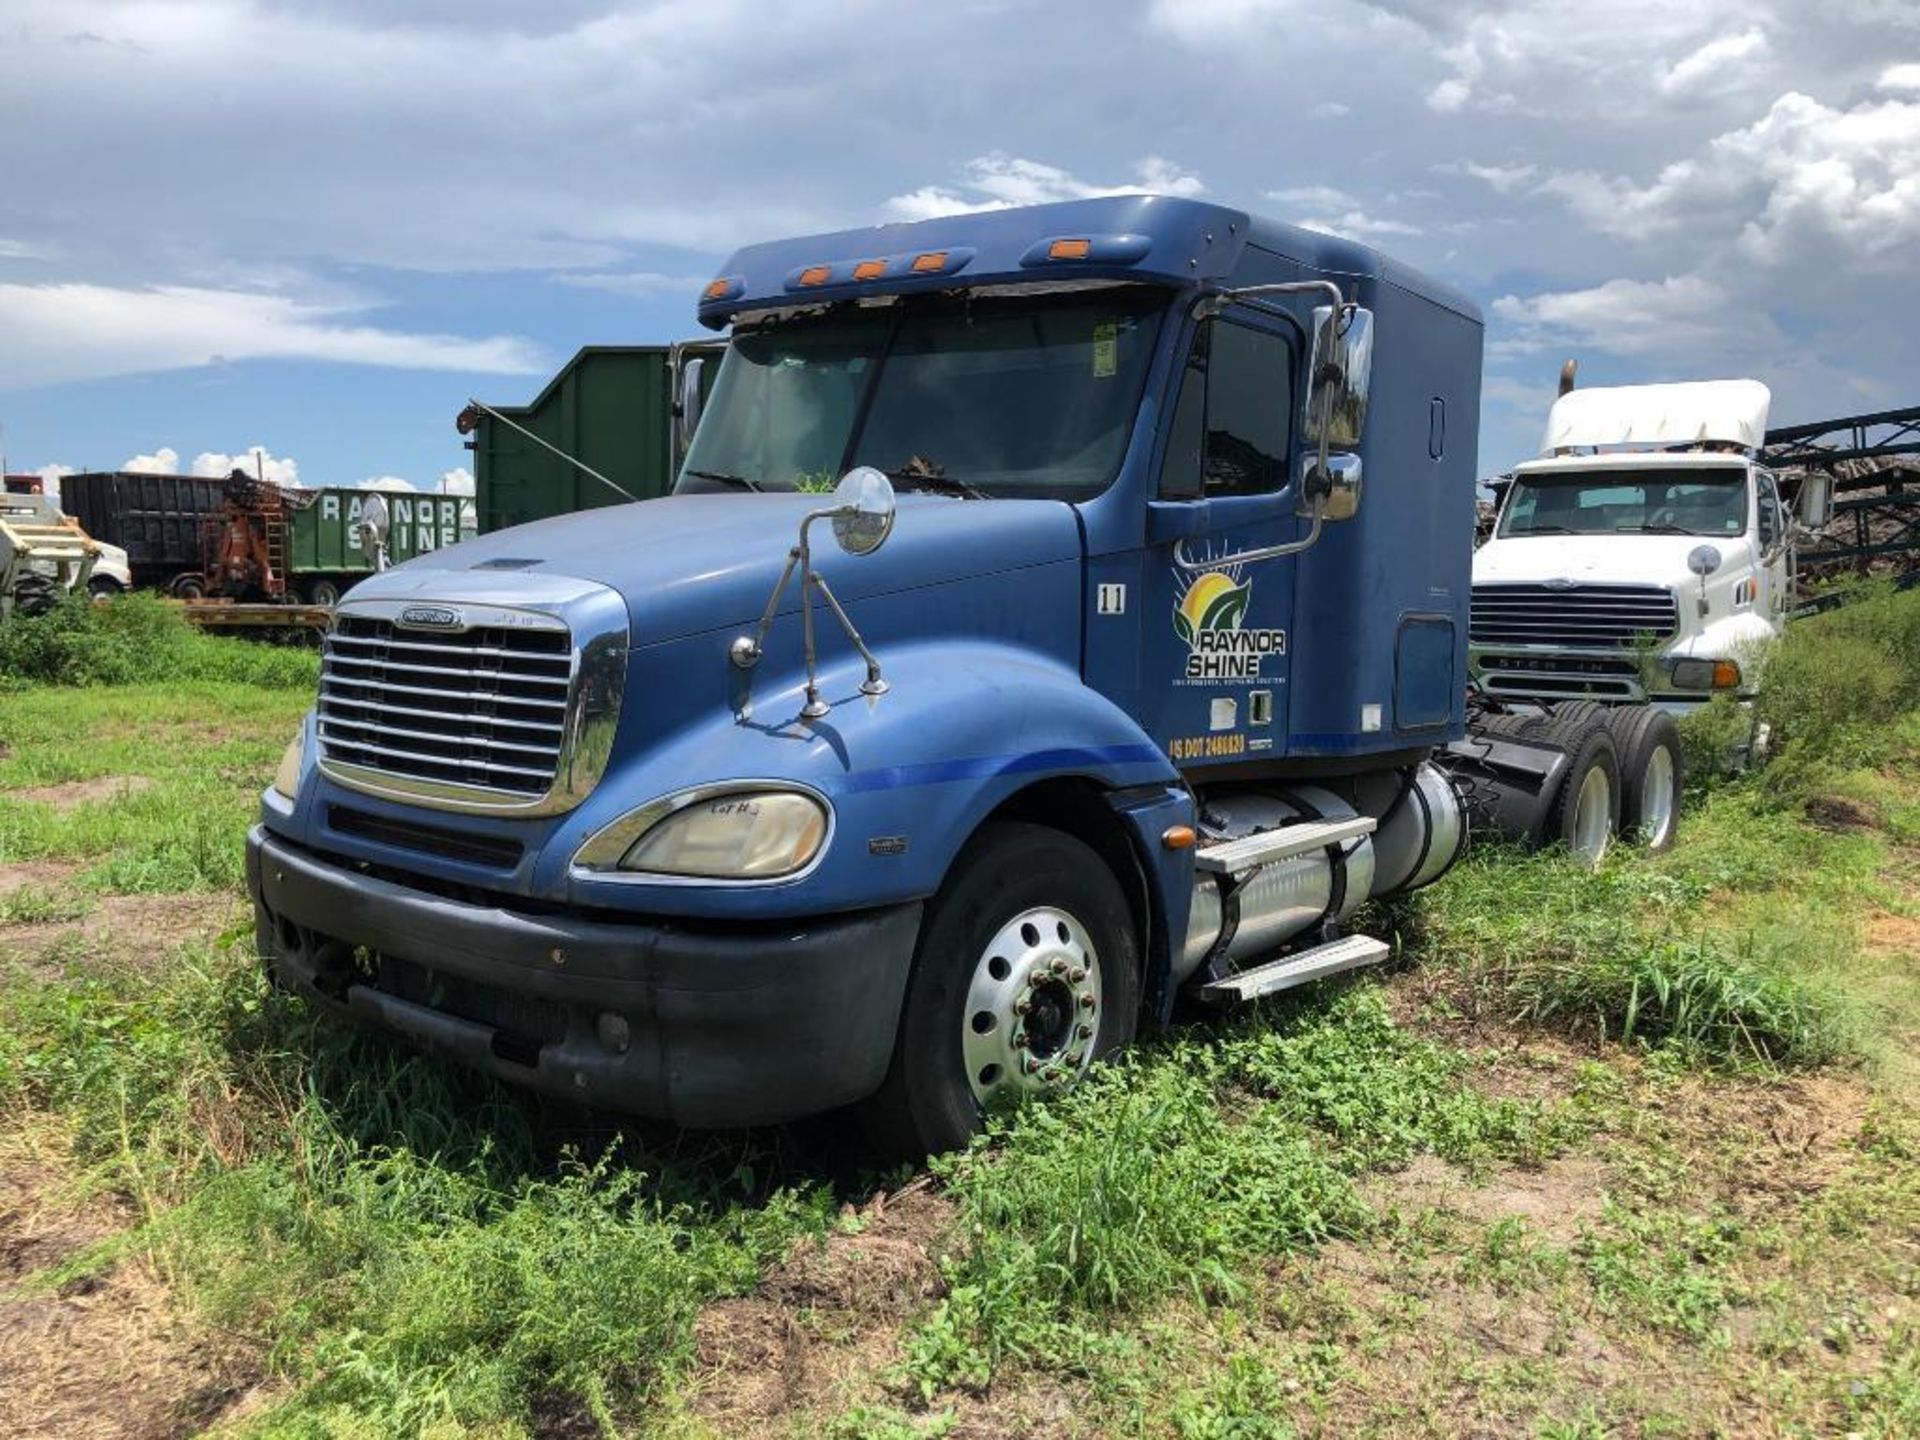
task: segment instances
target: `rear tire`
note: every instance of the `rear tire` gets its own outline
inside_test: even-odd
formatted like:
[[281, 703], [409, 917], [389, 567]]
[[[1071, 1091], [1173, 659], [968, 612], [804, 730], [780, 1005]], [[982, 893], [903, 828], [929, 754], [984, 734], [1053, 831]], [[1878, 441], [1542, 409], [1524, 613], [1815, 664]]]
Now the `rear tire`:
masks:
[[15, 579], [13, 602], [18, 614], [29, 617], [45, 615], [57, 607], [64, 592], [58, 582], [43, 574], [31, 572], [18, 574]]
[[109, 576], [94, 576], [89, 579], [87, 588], [91, 597], [98, 601], [109, 601], [123, 594], [125, 589], [117, 580]]
[[1608, 727], [1619, 754], [1621, 774], [1620, 834], [1628, 841], [1657, 852], [1671, 849], [1676, 839], [1683, 778], [1679, 727], [1669, 714], [1649, 707], [1624, 707], [1608, 715]]
[[331, 609], [338, 605], [341, 594], [340, 586], [331, 579], [317, 578], [306, 582], [302, 588], [307, 602], [312, 605]]
[[1567, 747], [1570, 761], [1548, 815], [1544, 837], [1547, 844], [1563, 844], [1589, 868], [1599, 864], [1620, 824], [1620, 767], [1617, 749], [1605, 723], [1596, 723]]
[[922, 925], [889, 1072], [880, 1089], [861, 1105], [862, 1122], [875, 1148], [907, 1159], [964, 1146], [980, 1126], [986, 1106], [1028, 1092], [1070, 1086], [1093, 1062], [1132, 1041], [1139, 1005], [1138, 944], [1126, 895], [1098, 853], [1071, 835], [1027, 823], [997, 823], [984, 826], [957, 858]]
[[176, 577], [170, 588], [173, 595], [182, 601], [195, 601], [203, 599], [206, 594], [206, 585], [203, 577], [197, 574], [189, 574]]

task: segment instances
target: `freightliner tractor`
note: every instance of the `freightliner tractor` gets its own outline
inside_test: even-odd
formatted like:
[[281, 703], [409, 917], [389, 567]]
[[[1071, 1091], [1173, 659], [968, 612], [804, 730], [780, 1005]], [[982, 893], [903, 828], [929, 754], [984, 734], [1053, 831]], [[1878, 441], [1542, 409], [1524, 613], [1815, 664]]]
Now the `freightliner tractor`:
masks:
[[1617, 821], [1620, 755], [1599, 725], [1541, 736], [1467, 733], [1467, 640], [1482, 320], [1458, 292], [1352, 243], [1188, 199], [1120, 196], [787, 240], [742, 249], [702, 293], [699, 320], [731, 337], [672, 495], [519, 526], [422, 556], [362, 581], [336, 611], [315, 709], [283, 760], [247, 849], [260, 945], [276, 980], [320, 1005], [517, 1083], [594, 1106], [705, 1127], [763, 1123], [856, 1104], [880, 1147], [922, 1153], [962, 1143], [996, 1102], [1065, 1085], [1187, 996], [1229, 1004], [1384, 959], [1390, 947], [1344, 925], [1366, 901], [1432, 883], [1462, 853], [1476, 791], [1590, 842]]

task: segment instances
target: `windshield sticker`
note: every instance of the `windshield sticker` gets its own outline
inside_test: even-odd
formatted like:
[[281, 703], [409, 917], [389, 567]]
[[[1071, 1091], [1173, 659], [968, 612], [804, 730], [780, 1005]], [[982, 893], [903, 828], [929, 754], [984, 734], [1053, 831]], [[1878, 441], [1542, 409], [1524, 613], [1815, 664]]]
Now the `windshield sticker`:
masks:
[[1094, 378], [1111, 378], [1117, 372], [1117, 324], [1111, 320], [1095, 324], [1093, 331], [1092, 372]]
[[1229, 566], [1196, 575], [1175, 605], [1174, 628], [1188, 649], [1183, 677], [1189, 683], [1260, 680], [1265, 657], [1287, 654], [1287, 636], [1284, 630], [1242, 628], [1251, 598], [1251, 582], [1241, 579], [1239, 566]]

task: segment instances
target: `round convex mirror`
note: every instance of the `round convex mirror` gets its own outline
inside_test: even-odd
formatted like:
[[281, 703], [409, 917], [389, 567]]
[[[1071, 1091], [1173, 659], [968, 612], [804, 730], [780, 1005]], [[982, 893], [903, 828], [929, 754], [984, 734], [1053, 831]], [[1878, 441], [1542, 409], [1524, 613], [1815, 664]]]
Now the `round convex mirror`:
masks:
[[896, 506], [894, 490], [886, 475], [874, 467], [862, 466], [849, 471], [835, 489], [832, 525], [836, 541], [844, 552], [857, 556], [873, 553], [887, 540], [894, 522]]
[[1687, 563], [1691, 572], [1704, 578], [1712, 573], [1719, 567], [1722, 558], [1721, 553], [1714, 545], [1703, 544], [1694, 548], [1687, 557]]

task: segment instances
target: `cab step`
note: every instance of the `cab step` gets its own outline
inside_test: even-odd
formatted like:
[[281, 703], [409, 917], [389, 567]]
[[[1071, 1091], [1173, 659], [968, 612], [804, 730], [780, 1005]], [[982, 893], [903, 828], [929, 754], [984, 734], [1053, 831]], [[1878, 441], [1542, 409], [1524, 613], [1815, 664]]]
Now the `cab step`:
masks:
[[1347, 819], [1309, 822], [1256, 832], [1241, 838], [1208, 846], [1195, 852], [1195, 864], [1200, 871], [1233, 874], [1294, 857], [1369, 834], [1375, 830], [1378, 821], [1372, 816], [1354, 816]]
[[1386, 942], [1364, 935], [1356, 935], [1326, 943], [1231, 975], [1201, 987], [1201, 998], [1213, 1003], [1240, 1004], [1337, 973], [1379, 963], [1390, 955], [1392, 949]]

